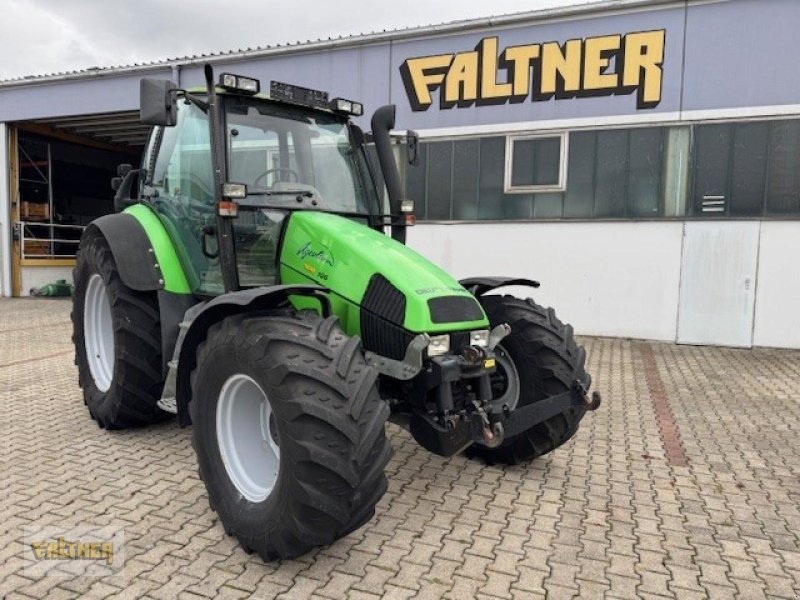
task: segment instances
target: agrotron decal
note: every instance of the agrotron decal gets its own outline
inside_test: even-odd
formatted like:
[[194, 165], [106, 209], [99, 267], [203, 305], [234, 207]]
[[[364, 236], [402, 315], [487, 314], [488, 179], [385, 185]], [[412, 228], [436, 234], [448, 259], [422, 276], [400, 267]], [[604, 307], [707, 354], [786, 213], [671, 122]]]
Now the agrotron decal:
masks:
[[529, 98], [533, 101], [614, 95], [636, 94], [638, 109], [655, 108], [661, 102], [666, 30], [658, 30], [573, 39], [563, 43], [551, 42], [509, 46], [500, 51], [498, 37], [486, 37], [471, 51], [408, 58], [400, 67], [402, 78], [413, 111], [426, 111], [433, 103], [432, 92], [438, 90], [440, 108], [448, 108], [523, 102]]

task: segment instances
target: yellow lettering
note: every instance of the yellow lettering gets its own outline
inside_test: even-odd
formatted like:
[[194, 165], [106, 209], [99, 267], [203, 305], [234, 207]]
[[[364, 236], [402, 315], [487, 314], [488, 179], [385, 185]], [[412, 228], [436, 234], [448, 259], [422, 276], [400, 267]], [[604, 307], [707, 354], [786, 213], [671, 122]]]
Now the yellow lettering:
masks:
[[460, 101], [473, 102], [478, 98], [478, 69], [479, 55], [477, 51], [456, 54], [447, 73], [445, 83], [444, 100], [446, 104], [453, 105]]
[[43, 559], [46, 555], [49, 544], [46, 542], [36, 542], [31, 544], [35, 557], [39, 560]]
[[103, 542], [101, 547], [102, 549], [102, 556], [106, 559], [106, 563], [110, 566], [113, 562], [113, 542]]
[[489, 37], [482, 40], [479, 46], [481, 54], [481, 99], [488, 100], [505, 99], [512, 95], [512, 83], [497, 83], [498, 55], [498, 37]]
[[551, 98], [588, 97], [607, 94], [636, 94], [638, 108], [653, 108], [661, 101], [662, 93], [666, 30], [658, 30], [569, 40], [562, 44], [558, 42], [534, 43], [507, 47], [500, 52], [498, 36], [483, 38], [472, 51], [412, 58], [405, 60], [399, 68], [412, 111], [425, 111], [433, 104], [433, 91], [439, 90], [441, 108], [464, 107], [475, 103], [502, 104], [508, 101], [519, 102], [530, 95], [535, 102]]
[[[542, 54], [540, 74], [540, 93], [544, 95], [550, 95], [560, 91], [567, 93], [575, 93], [580, 90], [582, 45], [581, 40], [568, 40], [564, 46], [563, 51], [560, 45], [554, 42], [543, 44], [541, 54]], [[556, 76], [560, 76], [563, 86], [559, 88]]]
[[511, 71], [513, 74], [513, 95], [524, 97], [530, 92], [530, 79], [531, 61], [540, 56], [540, 45], [536, 44], [531, 45], [513, 46], [506, 49], [503, 54], [503, 59], [512, 64]]
[[610, 60], [609, 53], [621, 49], [621, 36], [617, 35], [586, 38], [584, 53], [584, 71], [583, 86], [585, 90], [601, 90], [616, 89], [619, 84], [619, 76], [615, 73], [606, 73]]
[[639, 100], [640, 104], [649, 105], [657, 104], [661, 100], [663, 71], [662, 67], [665, 49], [665, 30], [631, 33], [625, 36], [625, 53], [623, 71], [623, 86], [628, 87], [639, 86]]
[[425, 57], [407, 59], [403, 66], [403, 79], [407, 89], [413, 93], [415, 110], [427, 108], [432, 102], [431, 91], [441, 85], [445, 78], [445, 74], [453, 58], [453, 54], [444, 54]]

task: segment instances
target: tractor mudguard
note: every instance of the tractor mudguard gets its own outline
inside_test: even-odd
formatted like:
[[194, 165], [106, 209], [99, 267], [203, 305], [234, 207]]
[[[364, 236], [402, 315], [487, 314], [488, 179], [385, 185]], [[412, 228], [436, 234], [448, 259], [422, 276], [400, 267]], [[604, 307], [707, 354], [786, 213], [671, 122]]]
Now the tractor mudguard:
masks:
[[121, 279], [126, 286], [137, 291], [151, 291], [164, 289], [164, 280], [146, 231], [134, 216], [124, 213], [116, 213], [103, 216], [93, 221], [87, 229], [96, 228], [100, 231], [109, 245]]
[[540, 287], [540, 282], [528, 279], [496, 276], [485, 276], [483, 277], [475, 277], [463, 279], [458, 282], [475, 296], [480, 296], [499, 287], [510, 286], [527, 286], [535, 288]]
[[196, 350], [200, 343], [204, 340], [211, 325], [233, 314], [247, 313], [274, 308], [288, 304], [289, 296], [309, 296], [317, 299], [320, 303], [322, 316], [327, 318], [331, 313], [330, 303], [325, 293], [328, 289], [314, 284], [306, 285], [278, 285], [254, 288], [220, 295], [207, 302], [190, 308], [184, 316], [173, 357], [173, 363], [177, 358], [177, 370], [171, 366], [161, 399], [169, 403], [170, 397], [174, 395], [179, 423], [182, 427], [191, 424], [188, 409], [191, 394], [190, 375], [196, 364]]
[[120, 213], [111, 214], [98, 218], [87, 227], [87, 231], [96, 228], [106, 240], [111, 250], [120, 277], [126, 286], [136, 291], [147, 292], [157, 291], [161, 324], [162, 370], [166, 375], [167, 363], [173, 352], [178, 332], [178, 325], [187, 309], [198, 302], [190, 289], [169, 236], [156, 215], [145, 205], [135, 205]]
[[140, 203], [129, 208], [124, 212], [107, 215], [94, 220], [86, 229], [97, 228], [107, 241], [111, 250], [121, 278], [126, 286], [137, 291], [148, 291], [163, 290], [177, 294], [190, 294], [191, 290], [176, 252], [168, 233], [155, 213], [148, 207]]

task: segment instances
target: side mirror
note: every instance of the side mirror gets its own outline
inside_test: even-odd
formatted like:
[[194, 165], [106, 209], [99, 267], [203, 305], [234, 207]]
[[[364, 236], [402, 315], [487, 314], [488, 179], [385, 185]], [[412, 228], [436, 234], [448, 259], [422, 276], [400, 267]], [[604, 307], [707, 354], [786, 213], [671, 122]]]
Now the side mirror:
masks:
[[419, 138], [417, 132], [412, 130], [408, 130], [406, 135], [407, 139], [407, 156], [408, 164], [414, 166], [418, 166], [418, 150]]
[[170, 127], [175, 125], [177, 121], [177, 106], [174, 92], [178, 89], [172, 81], [146, 78], [140, 80], [140, 120], [143, 124]]
[[123, 178], [132, 170], [132, 165], [127, 163], [117, 165], [117, 173], [118, 177]]
[[123, 179], [124, 178], [117, 176], [119, 177], [113, 177], [111, 180], [111, 187], [113, 191], [117, 191], [120, 187], [122, 183]]

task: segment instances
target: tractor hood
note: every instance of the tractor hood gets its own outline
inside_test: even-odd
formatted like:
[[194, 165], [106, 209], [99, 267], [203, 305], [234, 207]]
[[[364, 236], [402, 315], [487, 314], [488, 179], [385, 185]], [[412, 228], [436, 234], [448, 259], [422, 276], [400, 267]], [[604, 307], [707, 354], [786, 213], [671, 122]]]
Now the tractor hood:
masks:
[[281, 279], [283, 283], [315, 283], [332, 290], [331, 298], [348, 334], [360, 333], [360, 323], [367, 317], [376, 317], [414, 333], [435, 333], [488, 328], [488, 322], [480, 305], [473, 296], [450, 275], [413, 250], [389, 237], [353, 220], [329, 213], [297, 211], [291, 215], [284, 235], [280, 257]]

